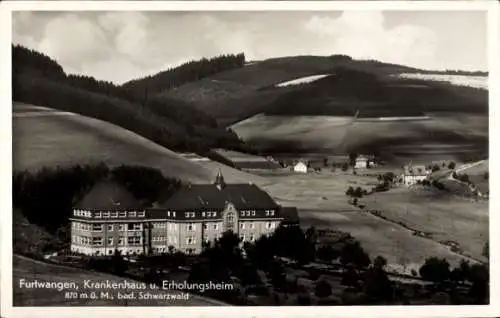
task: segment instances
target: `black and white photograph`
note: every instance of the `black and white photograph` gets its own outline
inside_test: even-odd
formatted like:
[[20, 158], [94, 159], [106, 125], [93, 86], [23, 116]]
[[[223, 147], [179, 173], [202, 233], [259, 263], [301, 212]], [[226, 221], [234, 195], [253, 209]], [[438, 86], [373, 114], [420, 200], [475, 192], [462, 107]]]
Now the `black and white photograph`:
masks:
[[11, 10], [10, 70], [1, 72], [12, 88], [11, 103], [12, 147], [11, 218], [2, 230], [12, 230], [12, 271], [2, 271], [2, 279], [9, 275], [12, 307], [148, 307], [232, 306], [261, 307], [374, 306], [489, 305], [494, 301], [490, 291], [490, 130], [491, 108], [489, 75], [491, 16], [486, 9], [407, 9], [345, 9], [247, 10], [234, 6], [219, 10], [122, 10], [127, 4], [116, 2], [114, 10], [60, 9]]

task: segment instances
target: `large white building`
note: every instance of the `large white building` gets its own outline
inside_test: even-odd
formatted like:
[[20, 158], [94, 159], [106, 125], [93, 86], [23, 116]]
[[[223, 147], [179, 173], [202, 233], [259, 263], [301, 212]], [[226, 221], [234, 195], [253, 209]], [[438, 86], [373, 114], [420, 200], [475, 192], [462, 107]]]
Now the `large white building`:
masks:
[[231, 231], [239, 236], [242, 242], [253, 242], [263, 235], [271, 234], [282, 223], [289, 224], [288, 220], [294, 219], [293, 224], [297, 222], [296, 210], [279, 206], [267, 193], [253, 184], [226, 184], [220, 171], [213, 184], [199, 184], [187, 185], [183, 187], [166, 200], [160, 200], [152, 207], [145, 207], [124, 188], [117, 183], [107, 180], [96, 184], [74, 208], [71, 220], [71, 251], [89, 255], [112, 255], [116, 250], [124, 255], [155, 254], [167, 252], [172, 249], [190, 254], [202, 252], [203, 243], [212, 242], [227, 231]]

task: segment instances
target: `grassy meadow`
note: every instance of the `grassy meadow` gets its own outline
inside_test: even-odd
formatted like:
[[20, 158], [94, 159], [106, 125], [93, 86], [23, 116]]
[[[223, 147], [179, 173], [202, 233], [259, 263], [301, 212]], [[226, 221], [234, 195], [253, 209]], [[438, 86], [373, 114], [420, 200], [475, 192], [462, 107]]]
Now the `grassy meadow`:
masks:
[[[133, 165], [141, 165], [159, 169], [167, 176], [175, 177], [185, 181], [198, 182], [205, 182], [213, 180], [219, 165], [203, 166], [185, 159], [175, 153], [123, 128], [95, 119], [69, 113], [63, 116], [56, 116], [59, 112], [44, 110], [38, 113], [33, 112], [33, 106], [15, 103], [13, 109], [13, 170], [38, 170], [45, 166], [70, 166], [77, 163], [84, 164], [103, 162], [111, 166], [124, 164]], [[228, 182], [245, 182], [253, 180], [257, 183], [260, 179], [251, 175], [225, 166], [224, 174]], [[29, 113], [23, 112], [31, 109]]]
[[[301, 226], [306, 227], [313, 225], [317, 227], [328, 227], [351, 233], [359, 241], [372, 258], [380, 255], [386, 258], [390, 266], [397, 268], [403, 264], [408, 268], [417, 268], [429, 257], [436, 256], [443, 257], [449, 260], [451, 264], [458, 264], [463, 257], [449, 250], [449, 248], [435, 241], [416, 236], [410, 231], [401, 226], [374, 216], [349, 204], [345, 192], [349, 186], [370, 189], [377, 183], [376, 178], [337, 171], [331, 172], [325, 169], [320, 173], [300, 174], [291, 172], [275, 173], [262, 173], [271, 183], [264, 187], [278, 202], [284, 205], [294, 205], [298, 207], [301, 220]], [[474, 218], [477, 226], [469, 228], [468, 237], [477, 237], [476, 243], [470, 244], [479, 244], [484, 234], [484, 228], [487, 223], [487, 211], [483, 211], [473, 215], [467, 214], [464, 209], [455, 211], [456, 206], [464, 203], [442, 202], [435, 205], [452, 213], [457, 227], [462, 226]], [[415, 221], [423, 231], [430, 226], [436, 226], [425, 217], [419, 218], [415, 217]], [[367, 202], [367, 209], [372, 209], [371, 196], [367, 196], [361, 202]], [[444, 240], [445, 236], [436, 236], [436, 240]], [[392, 195], [392, 190], [386, 195]]]

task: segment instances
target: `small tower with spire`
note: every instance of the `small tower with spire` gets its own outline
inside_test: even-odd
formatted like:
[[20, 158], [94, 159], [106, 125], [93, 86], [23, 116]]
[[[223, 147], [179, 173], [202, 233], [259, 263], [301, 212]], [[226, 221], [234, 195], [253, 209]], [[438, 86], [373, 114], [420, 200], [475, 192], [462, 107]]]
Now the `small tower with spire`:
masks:
[[214, 183], [220, 191], [221, 190], [226, 186], [224, 179], [224, 178], [220, 169], [219, 169]]

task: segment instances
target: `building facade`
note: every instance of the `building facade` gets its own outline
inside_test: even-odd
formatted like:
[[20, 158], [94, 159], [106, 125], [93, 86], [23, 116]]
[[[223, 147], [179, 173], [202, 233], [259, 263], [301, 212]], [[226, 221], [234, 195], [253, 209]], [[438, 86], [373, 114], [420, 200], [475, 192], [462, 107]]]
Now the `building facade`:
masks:
[[429, 174], [430, 175], [431, 171], [429, 170], [424, 166], [406, 166], [405, 165], [403, 174], [400, 177], [400, 183], [401, 183], [407, 186], [411, 186], [428, 179]]
[[112, 255], [116, 250], [124, 255], [159, 254], [174, 250], [190, 254], [196, 254], [201, 252], [204, 244], [220, 238], [224, 232], [231, 231], [237, 234], [243, 242], [253, 242], [263, 235], [269, 235], [284, 221], [288, 219], [286, 211], [297, 211], [293, 209], [280, 207], [266, 192], [252, 184], [226, 184], [220, 171], [214, 183], [184, 186], [168, 199], [155, 203], [153, 207], [145, 208], [124, 188], [110, 181], [105, 181], [97, 185], [75, 206], [71, 220], [72, 237], [71, 248], [73, 252], [91, 255]]
[[299, 162], [295, 164], [293, 170], [296, 172], [303, 173], [307, 173], [308, 171], [308, 166], [305, 162], [301, 161], [299, 161]]

